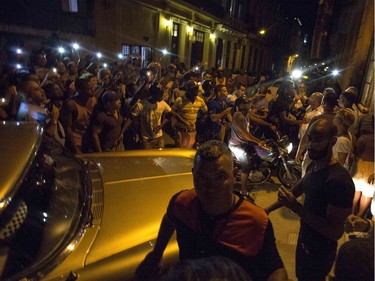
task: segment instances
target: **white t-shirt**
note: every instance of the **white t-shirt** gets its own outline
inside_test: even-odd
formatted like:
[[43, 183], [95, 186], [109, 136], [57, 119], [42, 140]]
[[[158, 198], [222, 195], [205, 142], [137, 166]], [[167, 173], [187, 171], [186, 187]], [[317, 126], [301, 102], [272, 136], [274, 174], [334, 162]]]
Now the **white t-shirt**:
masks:
[[164, 101], [158, 102], [154, 104], [150, 103], [146, 98], [139, 103], [136, 104], [133, 110], [132, 115], [135, 117], [140, 116], [140, 120], [142, 136], [146, 139], [152, 139], [160, 137], [163, 135], [162, 129], [155, 131], [156, 127], [161, 125], [162, 117], [164, 112], [170, 112], [171, 110], [170, 106]]
[[344, 168], [348, 169], [349, 167], [349, 159], [351, 148], [352, 142], [352, 138], [349, 132], [349, 138], [346, 136], [341, 136], [337, 137], [337, 141], [335, 145], [334, 145], [332, 149], [333, 157], [337, 159], [338, 157], [338, 153], [347, 153], [347, 157], [344, 164]]

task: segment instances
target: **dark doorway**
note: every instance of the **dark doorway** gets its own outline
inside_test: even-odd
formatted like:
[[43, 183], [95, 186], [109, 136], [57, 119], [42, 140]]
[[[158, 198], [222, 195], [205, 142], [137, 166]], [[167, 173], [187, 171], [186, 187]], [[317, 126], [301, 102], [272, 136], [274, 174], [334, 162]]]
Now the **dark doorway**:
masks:
[[215, 68], [219, 68], [217, 67], [222, 66], [222, 60], [223, 44], [223, 39], [219, 38], [215, 39], [217, 40], [216, 57], [215, 62], [216, 63]]
[[173, 22], [172, 30], [172, 34], [171, 51], [171, 61], [172, 63], [176, 63], [178, 60], [179, 47], [180, 31], [180, 24]]
[[229, 67], [229, 63], [231, 51], [231, 41], [227, 41], [226, 55], [225, 62], [225, 68], [228, 68]]
[[238, 48], [238, 43], [234, 43], [233, 57], [232, 64], [232, 71], [236, 70], [235, 69], [236, 62], [237, 58]]
[[191, 62], [190, 66], [192, 67], [196, 65], [201, 62], [202, 62], [203, 55], [204, 39], [204, 33], [197, 30], [194, 30], [194, 42], [192, 43], [191, 56]]
[[245, 55], [246, 51], [246, 47], [244, 44], [242, 47], [241, 65], [240, 66], [241, 69], [244, 69]]

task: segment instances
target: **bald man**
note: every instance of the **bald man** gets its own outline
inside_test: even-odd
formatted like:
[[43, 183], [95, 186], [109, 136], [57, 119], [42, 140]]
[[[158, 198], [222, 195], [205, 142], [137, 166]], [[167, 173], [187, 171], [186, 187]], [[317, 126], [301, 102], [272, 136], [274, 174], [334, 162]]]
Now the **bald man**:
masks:
[[[282, 206], [289, 208], [301, 218], [300, 230], [296, 254], [296, 275], [300, 281], [305, 280], [324, 281], [326, 276], [331, 270], [335, 257], [337, 246], [337, 241], [342, 235], [344, 231], [344, 224], [346, 219], [351, 212], [351, 204], [354, 194], [354, 184], [348, 172], [332, 156], [332, 148], [336, 141], [337, 129], [328, 119], [319, 119], [309, 126], [307, 133], [307, 152], [312, 162], [308, 167], [305, 175], [296, 185], [291, 191], [281, 187], [278, 193], [278, 202], [265, 209], [268, 213]], [[305, 194], [304, 205], [300, 204], [296, 199], [303, 194]]]
[[[309, 97], [308, 101], [309, 105], [306, 110], [305, 118], [307, 122], [311, 122], [309, 121], [314, 117], [323, 113], [323, 109], [321, 105], [322, 97], [323, 99], [323, 94], [319, 92], [315, 92]], [[299, 134], [299, 139], [303, 139], [302, 138], [306, 131], [308, 126], [308, 124], [302, 124], [300, 125]]]

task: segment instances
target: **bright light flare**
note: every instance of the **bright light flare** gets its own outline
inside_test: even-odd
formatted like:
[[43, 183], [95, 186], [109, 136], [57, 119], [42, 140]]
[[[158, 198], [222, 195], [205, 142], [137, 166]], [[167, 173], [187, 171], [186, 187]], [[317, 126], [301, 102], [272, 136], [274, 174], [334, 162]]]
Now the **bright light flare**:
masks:
[[167, 49], [164, 49], [161, 51], [163, 55], [167, 55], [168, 53]]
[[96, 55], [98, 59], [99, 57], [99, 59], [102, 58], [102, 55], [99, 51]]
[[22, 49], [18, 48], [16, 50], [17, 55], [18, 54], [22, 54]]
[[21, 69], [23, 67], [19, 64], [17, 64], [16, 67], [17, 69]]
[[297, 69], [295, 70], [293, 70], [291, 74], [292, 78], [297, 79], [301, 78], [302, 76], [302, 71]]
[[335, 76], [339, 75], [339, 70], [335, 69], [332, 71], [332, 75]]
[[103, 65], [104, 68], [107, 68], [108, 66], [107, 62], [106, 64], [105, 62]]
[[290, 143], [287, 148], [288, 155], [289, 154], [290, 154], [293, 149], [293, 145], [294, 144]]
[[65, 49], [63, 47], [59, 47], [58, 50], [59, 53], [61, 54], [65, 53]]
[[262, 35], [263, 35], [267, 32], [266, 31], [265, 29], [261, 29], [260, 31], [259, 29], [259, 34]]
[[74, 50], [78, 50], [80, 47], [78, 43], [73, 43], [72, 46]]
[[119, 52], [118, 57], [119, 59], [123, 59], [125, 57], [120, 53]]

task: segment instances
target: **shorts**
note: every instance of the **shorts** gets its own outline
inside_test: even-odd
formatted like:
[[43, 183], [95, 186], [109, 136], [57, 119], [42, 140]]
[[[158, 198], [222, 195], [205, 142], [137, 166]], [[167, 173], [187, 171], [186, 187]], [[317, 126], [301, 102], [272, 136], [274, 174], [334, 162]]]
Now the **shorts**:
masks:
[[236, 161], [240, 164], [241, 168], [241, 172], [246, 173], [250, 173], [251, 169], [252, 170], [253, 166], [252, 162], [254, 157], [256, 154], [255, 150], [249, 145], [233, 145], [229, 144], [228, 146], [232, 152], [232, 153], [236, 159]]
[[362, 159], [358, 159], [356, 163], [356, 171], [353, 177], [353, 181], [355, 185], [356, 192], [362, 192], [362, 195], [366, 197], [372, 198], [374, 197], [375, 187], [373, 184], [369, 184], [368, 181], [369, 176], [373, 174], [374, 172], [374, 162], [368, 161], [363, 161]]

